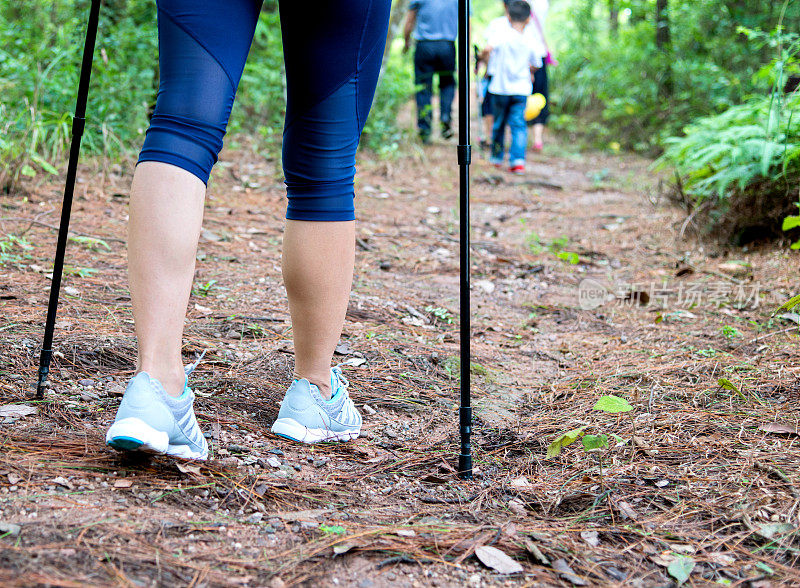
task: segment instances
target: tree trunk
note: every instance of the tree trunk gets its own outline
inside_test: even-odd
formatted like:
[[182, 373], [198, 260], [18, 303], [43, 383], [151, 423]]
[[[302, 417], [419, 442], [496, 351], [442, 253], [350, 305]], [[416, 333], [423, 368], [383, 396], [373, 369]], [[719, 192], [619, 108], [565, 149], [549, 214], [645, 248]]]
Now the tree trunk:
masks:
[[616, 38], [618, 34], [619, 26], [619, 0], [608, 0], [609, 18], [609, 33], [612, 38]]
[[383, 57], [383, 64], [385, 64], [391, 49], [391, 45], [397, 34], [401, 30], [403, 26], [410, 2], [410, 0], [394, 0], [392, 4], [388, 31], [387, 36], [386, 45]]
[[656, 0], [656, 47], [661, 55], [662, 73], [659, 83], [659, 95], [663, 97], [668, 97], [672, 95], [674, 88], [671, 53], [671, 36], [669, 16], [668, 0]]

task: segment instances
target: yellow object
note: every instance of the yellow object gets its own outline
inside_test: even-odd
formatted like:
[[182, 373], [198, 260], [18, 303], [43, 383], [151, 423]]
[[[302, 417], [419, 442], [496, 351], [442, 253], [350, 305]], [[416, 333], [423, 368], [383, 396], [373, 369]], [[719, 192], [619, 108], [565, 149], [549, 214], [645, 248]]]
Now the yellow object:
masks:
[[546, 104], [546, 98], [540, 93], [536, 93], [528, 97], [524, 114], [525, 121], [529, 121], [535, 119], [541, 112], [544, 108]]

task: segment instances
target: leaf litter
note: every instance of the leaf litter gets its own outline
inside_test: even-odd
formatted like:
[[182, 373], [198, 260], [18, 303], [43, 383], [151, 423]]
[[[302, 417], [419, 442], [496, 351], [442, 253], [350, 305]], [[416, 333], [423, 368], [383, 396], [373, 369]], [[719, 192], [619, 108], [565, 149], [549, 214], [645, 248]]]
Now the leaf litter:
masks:
[[[205, 213], [207, 231], [198, 251], [197, 284], [212, 286], [193, 296], [182, 349], [188, 364], [205, 349], [207, 355], [191, 377], [199, 420], [211, 444], [211, 460], [201, 465], [160, 458], [135, 460], [106, 449], [102, 439], [136, 359], [124, 270], [125, 204], [108, 196], [126, 192], [130, 177], [104, 176], [92, 161], [81, 166], [88, 181], [75, 229], [108, 242], [111, 249], [69, 248], [70, 266], [99, 271], [65, 276], [65, 283], [83, 294], [63, 300], [60, 312], [70, 323], [57, 331], [51, 386], [43, 403], [29, 403], [43, 321], [43, 275], [27, 267], [0, 266], [9, 297], [0, 301], [6, 328], [0, 330], [0, 402], [37, 410], [0, 419], [0, 527], [1, 583], [124, 586], [133, 584], [329, 586], [331, 576], [350, 586], [368, 578], [378, 587], [402, 580], [411, 585], [496, 585], [500, 573], [481, 564], [477, 555], [492, 547], [523, 569], [501, 577], [506, 584], [662, 586], [687, 576], [687, 583], [797, 583], [798, 509], [800, 354], [792, 333], [768, 322], [771, 310], [785, 305], [800, 272], [799, 261], [767, 248], [743, 253], [761, 290], [759, 307], [695, 303], [691, 321], [653, 319], [688, 314], [663, 292], [626, 301], [624, 292], [589, 312], [578, 304], [577, 285], [583, 276], [645, 292], [653, 282], [703, 292], [721, 291], [712, 272], [719, 262], [672, 238], [670, 231], [682, 222], [680, 211], [648, 204], [645, 184], [592, 193], [584, 169], [623, 166], [639, 179], [649, 177], [646, 160], [584, 153], [579, 159], [536, 158], [531, 173], [563, 188], [505, 182], [474, 184], [474, 279], [494, 285], [474, 291], [473, 364], [475, 479], [465, 483], [455, 477], [458, 331], [457, 235], [448, 214], [426, 209], [453, 210], [457, 170], [448, 147], [432, 146], [425, 160], [363, 161], [364, 180], [392, 198], [360, 199], [358, 274], [338, 355], [360, 406], [366, 405], [363, 437], [345, 445], [300, 446], [269, 433], [292, 368], [293, 348], [277, 260], [283, 202], [274, 169], [246, 149], [222, 154], [230, 168], [263, 175], [258, 188], [241, 186], [233, 173], [214, 176]], [[30, 229], [32, 265], [50, 267], [55, 233], [38, 224]], [[543, 244], [558, 240], [581, 257], [577, 266], [529, 245], [533, 231]], [[558, 455], [546, 456], [551, 440], [581, 428], [603, 459], [603, 473], [572, 433], [561, 438]], [[58, 183], [22, 184], [27, 196], [58, 209]], [[596, 230], [605, 215], [638, 219], [613, 232]], [[742, 334], [734, 346], [719, 333], [730, 323]], [[697, 270], [676, 277], [675, 258]], [[18, 206], [20, 194], [0, 195], [0, 204]], [[0, 215], [0, 231], [16, 229]], [[92, 379], [92, 395], [78, 382]]]

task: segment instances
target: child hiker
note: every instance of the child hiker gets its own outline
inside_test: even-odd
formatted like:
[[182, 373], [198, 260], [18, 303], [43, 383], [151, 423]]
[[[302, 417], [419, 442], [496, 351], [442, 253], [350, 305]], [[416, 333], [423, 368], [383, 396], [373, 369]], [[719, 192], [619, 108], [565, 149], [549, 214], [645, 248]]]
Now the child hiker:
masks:
[[513, 0], [507, 4], [509, 27], [496, 27], [487, 40], [488, 45], [484, 51], [485, 56], [491, 54], [492, 78], [488, 89], [491, 94], [494, 120], [492, 135], [492, 152], [490, 160], [497, 168], [502, 167], [505, 156], [504, 134], [507, 125], [511, 130], [511, 143], [509, 151], [509, 170], [513, 173], [525, 173], [525, 152], [527, 141], [527, 127], [524, 115], [527, 98], [532, 92], [532, 74], [542, 63], [538, 49], [524, 32], [531, 16], [531, 6], [524, 0]]

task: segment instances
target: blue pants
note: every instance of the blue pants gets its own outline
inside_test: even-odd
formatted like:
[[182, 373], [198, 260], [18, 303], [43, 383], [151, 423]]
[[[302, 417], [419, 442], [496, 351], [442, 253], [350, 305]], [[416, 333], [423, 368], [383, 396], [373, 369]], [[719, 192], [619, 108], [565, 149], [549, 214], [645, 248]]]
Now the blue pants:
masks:
[[434, 74], [438, 74], [438, 80], [440, 99], [440, 122], [449, 127], [451, 123], [451, 114], [456, 84], [454, 74], [456, 63], [456, 51], [454, 42], [445, 40], [418, 40], [416, 44], [414, 56], [415, 86], [417, 86], [416, 99], [419, 134], [425, 138], [430, 136], [432, 117], [431, 104], [433, 92], [433, 82]]
[[[356, 150], [375, 92], [388, 26], [390, 0], [332, 0], [310, 3], [281, 0], [280, 13], [287, 86], [287, 100], [283, 142], [283, 165], [288, 198], [287, 219], [318, 221], [354, 221], [354, 179]], [[158, 0], [160, 82], [155, 111], [138, 161], [161, 161], [184, 169], [206, 182], [217, 158], [261, 8], [261, 0]]]
[[506, 125], [511, 129], [511, 145], [509, 151], [510, 166], [524, 164], [527, 139], [527, 128], [524, 113], [527, 96], [503, 95], [492, 94], [492, 104], [494, 120], [493, 126], [491, 163], [502, 164], [505, 156], [504, 136]]

